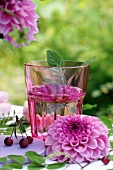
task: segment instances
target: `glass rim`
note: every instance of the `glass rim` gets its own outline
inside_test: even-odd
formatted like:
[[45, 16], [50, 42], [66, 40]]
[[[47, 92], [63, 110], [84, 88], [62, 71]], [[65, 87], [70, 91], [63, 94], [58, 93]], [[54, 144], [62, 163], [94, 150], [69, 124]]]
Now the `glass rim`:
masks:
[[[56, 66], [42, 65], [38, 65], [38, 63], [48, 63], [47, 60], [30, 60], [32, 61], [25, 62], [24, 65], [25, 67], [28, 66], [40, 67], [47, 68], [60, 68], [60, 66]], [[82, 65], [84, 62], [79, 61], [81, 62], [78, 61], [66, 60], [63, 61], [67, 63], [70, 62], [74, 64], [75, 63], [80, 65], [74, 65], [70, 66], [72, 65], [66, 66], [61, 66], [61, 68], [84, 68], [90, 66], [90, 64], [86, 65]]]

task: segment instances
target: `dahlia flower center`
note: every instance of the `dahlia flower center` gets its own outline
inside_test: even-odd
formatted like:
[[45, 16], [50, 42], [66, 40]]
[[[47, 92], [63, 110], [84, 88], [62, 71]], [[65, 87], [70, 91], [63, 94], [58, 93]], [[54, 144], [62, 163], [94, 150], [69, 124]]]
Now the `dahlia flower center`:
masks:
[[[67, 123], [66, 123], [66, 126], [64, 125], [64, 129], [67, 131], [68, 128], [68, 132], [72, 134], [72, 133], [75, 133], [76, 130], [76, 133], [79, 133], [79, 131], [81, 131], [82, 129], [81, 125], [78, 122], [71, 122], [67, 125]], [[67, 127], [66, 127], [67, 126]]]
[[73, 130], [77, 130], [79, 128], [75, 125], [77, 124], [72, 124], [72, 128]]

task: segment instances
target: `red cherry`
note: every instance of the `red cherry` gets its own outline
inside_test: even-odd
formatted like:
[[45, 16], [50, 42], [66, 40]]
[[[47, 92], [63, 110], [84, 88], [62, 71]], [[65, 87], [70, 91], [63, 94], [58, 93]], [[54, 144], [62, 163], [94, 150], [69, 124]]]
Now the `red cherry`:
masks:
[[29, 144], [29, 142], [27, 138], [22, 138], [19, 142], [20, 147], [22, 148], [26, 148]]
[[29, 136], [27, 136], [27, 138], [29, 142], [30, 145], [33, 141], [33, 137]]
[[110, 161], [111, 160], [107, 157], [104, 157], [100, 160], [105, 164], [103, 165], [107, 165]]
[[10, 137], [6, 137], [4, 140], [4, 144], [7, 146], [11, 146], [13, 143], [13, 139]]

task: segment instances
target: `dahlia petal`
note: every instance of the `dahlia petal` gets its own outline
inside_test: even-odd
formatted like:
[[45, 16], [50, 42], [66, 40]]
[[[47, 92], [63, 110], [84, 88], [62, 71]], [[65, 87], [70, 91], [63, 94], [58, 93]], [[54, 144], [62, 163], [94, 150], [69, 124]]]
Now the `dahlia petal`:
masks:
[[45, 141], [46, 145], [53, 145], [55, 142], [55, 140], [51, 138], [53, 137], [49, 136], [51, 135], [47, 136]]
[[52, 147], [53, 146], [48, 146], [46, 149], [46, 155], [48, 155], [52, 153], [53, 152]]
[[93, 154], [93, 150], [89, 148], [87, 148], [84, 152], [80, 152], [79, 154], [84, 157], [86, 158], [88, 158], [86, 157], [91, 158]]
[[52, 134], [56, 133], [56, 130], [53, 128], [49, 128], [48, 133], [48, 134]]
[[56, 141], [52, 147], [53, 152], [54, 151], [61, 150], [62, 148], [62, 146], [57, 142]]
[[108, 136], [102, 135], [100, 135], [100, 137], [104, 142], [106, 147], [109, 148], [110, 148], [110, 143], [108, 139]]
[[59, 139], [60, 135], [59, 133], [55, 133], [54, 135], [53, 133], [53, 137], [52, 135], [53, 139], [57, 139], [55, 140]]
[[75, 147], [74, 148], [75, 151], [80, 152], [84, 152], [86, 150], [87, 146], [88, 145], [80, 145], [82, 144], [79, 145]]
[[1, 23], [0, 26], [0, 34], [1, 32], [4, 36], [5, 37], [11, 30], [11, 29], [10, 25], [6, 25], [8, 26], [4, 25], [4, 27]]
[[72, 147], [77, 146], [79, 145], [79, 141], [78, 140], [74, 140], [73, 136], [70, 141], [70, 144]]
[[[12, 20], [12, 24], [14, 21], [15, 25], [16, 26], [17, 26], [21, 23], [20, 22], [17, 18], [13, 17]], [[21, 20], [21, 22], [22, 22], [22, 21]]]
[[88, 141], [88, 137], [83, 137], [80, 142], [82, 144], [86, 144]]
[[97, 144], [98, 146], [102, 151], [105, 147], [105, 145], [103, 140], [99, 138], [97, 138]]
[[73, 158], [77, 161], [76, 162], [80, 163], [84, 161], [84, 157], [82, 157], [78, 152], [77, 155]]
[[62, 149], [65, 150], [71, 150], [72, 149], [72, 145], [71, 147], [69, 143], [63, 143], [62, 145]]
[[92, 138], [89, 138], [89, 140], [87, 146], [92, 149], [98, 148], [97, 147], [97, 140]]
[[63, 155], [59, 156], [58, 157], [58, 162], [64, 162], [68, 159]]
[[57, 130], [58, 133], [62, 133], [63, 131], [63, 130], [60, 126]]
[[99, 131], [95, 129], [92, 130], [90, 135], [95, 138], [99, 137], [100, 135]]
[[11, 16], [5, 13], [0, 12], [0, 24], [6, 25], [11, 22], [11, 18], [12, 20]]
[[[23, 17], [28, 17], [28, 15], [24, 10], [19, 8], [19, 12], [18, 10], [19, 15]], [[26, 19], [27, 19], [28, 18], [26, 18]]]
[[93, 150], [93, 152], [92, 159], [96, 159], [100, 158], [100, 156], [101, 152], [99, 148], [97, 148]]
[[71, 156], [71, 157], [75, 157], [77, 153], [74, 149], [70, 149], [72, 150], [65, 150], [65, 153]]
[[62, 136], [62, 134], [58, 141], [59, 143], [63, 143], [65, 139], [65, 136]]
[[[30, 4], [26, 2], [29, 2], [28, 1], [24, 2], [23, 10], [24, 8], [26, 11], [26, 9], [30, 11], [31, 10], [36, 8], [36, 6], [31, 0]], [[24, 1], [25, 1], [26, 0], [24, 0]]]
[[60, 122], [56, 124], [56, 130], [58, 127], [58, 130], [61, 126], [62, 128], [62, 122]]
[[102, 157], [108, 155], [108, 148], [103, 148], [105, 149], [101, 151], [101, 153]]

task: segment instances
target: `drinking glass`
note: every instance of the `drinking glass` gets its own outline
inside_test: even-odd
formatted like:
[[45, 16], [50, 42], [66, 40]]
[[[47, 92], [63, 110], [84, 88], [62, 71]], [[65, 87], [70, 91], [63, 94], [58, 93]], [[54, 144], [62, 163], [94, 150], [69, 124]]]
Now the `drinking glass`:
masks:
[[82, 114], [82, 106], [85, 95], [86, 95], [88, 80], [90, 65], [85, 66], [80, 62], [68, 61], [64, 61], [64, 66], [62, 67], [49, 67], [47, 61], [35, 60], [37, 61], [31, 61], [24, 64], [25, 68], [25, 76], [27, 95], [30, 120], [31, 132], [33, 137], [36, 137], [41, 139], [44, 140], [47, 134], [48, 129], [50, 125], [50, 124], [54, 123], [52, 122], [57, 119], [61, 116], [74, 115]]

